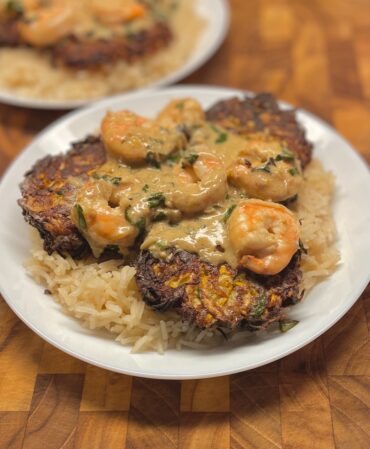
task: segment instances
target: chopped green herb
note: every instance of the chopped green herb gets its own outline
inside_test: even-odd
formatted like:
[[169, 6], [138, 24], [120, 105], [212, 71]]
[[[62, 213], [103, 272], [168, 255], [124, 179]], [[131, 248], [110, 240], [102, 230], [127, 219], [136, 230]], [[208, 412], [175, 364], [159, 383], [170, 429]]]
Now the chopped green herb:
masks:
[[251, 317], [256, 319], [260, 317], [264, 311], [266, 306], [266, 295], [264, 294], [262, 294], [262, 296], [258, 298], [256, 303], [255, 303], [251, 313]]
[[134, 221], [132, 217], [130, 216], [130, 212], [132, 208], [132, 206], [128, 206], [125, 210], [125, 212], [124, 214], [127, 221], [129, 223], [133, 225], [138, 228], [139, 232], [139, 234], [137, 238], [141, 237], [146, 228], [146, 222], [144, 217], [141, 217], [138, 221]]
[[112, 183], [114, 185], [118, 185], [121, 183], [122, 179], [121, 177], [110, 177], [110, 176], [106, 174], [100, 175], [97, 173], [93, 173], [92, 176], [93, 178], [98, 180], [103, 179], [104, 181]]
[[215, 141], [216, 144], [220, 144], [225, 142], [228, 138], [228, 133], [223, 131], [214, 125], [212, 123], [210, 126], [213, 131], [219, 135]]
[[149, 207], [150, 209], [165, 205], [165, 199], [164, 195], [160, 192], [154, 194], [148, 198]]
[[295, 167], [292, 168], [288, 170], [289, 174], [293, 175], [291, 176], [296, 176], [300, 174], [297, 168]]
[[140, 239], [141, 237], [144, 233], [146, 229], [146, 222], [144, 217], [141, 217], [138, 221], [133, 224], [137, 227], [138, 231], [139, 229], [139, 235], [138, 233], [137, 239]]
[[282, 152], [276, 156], [275, 160], [278, 161], [282, 160], [291, 161], [295, 159], [295, 157], [293, 153], [286, 148], [283, 148]]
[[83, 210], [81, 206], [82, 205], [76, 204], [75, 207], [77, 215], [79, 229], [84, 230], [84, 232], [87, 228], [87, 225]]
[[184, 110], [184, 103], [177, 103], [175, 107], [180, 110]]
[[233, 205], [229, 207], [224, 214], [223, 219], [224, 222], [228, 222], [227, 221], [231, 215], [233, 211], [236, 207], [236, 205]]
[[144, 192], [148, 192], [149, 188], [148, 184], [145, 184], [142, 189]]
[[224, 132], [221, 132], [215, 142], [216, 144], [220, 144], [225, 142], [228, 138], [228, 134]]
[[120, 177], [113, 177], [109, 180], [112, 184], [117, 185], [119, 185], [121, 182], [122, 178]]
[[191, 153], [191, 154], [187, 156], [184, 158], [184, 162], [182, 164], [182, 168], [187, 168], [185, 167], [191, 166], [196, 162], [199, 157], [199, 154], [195, 153]]
[[265, 164], [255, 167], [252, 168], [252, 171], [263, 171], [269, 173], [271, 173], [271, 167], [276, 165], [274, 158], [269, 158], [267, 162]]
[[294, 327], [300, 322], [296, 320], [287, 319], [279, 321], [279, 328], [281, 332], [286, 332], [293, 328]]
[[18, 14], [22, 14], [24, 11], [24, 9], [22, 3], [16, 0], [9, 0], [6, 4], [6, 10], [9, 12], [13, 12]]
[[155, 244], [155, 247], [156, 245], [159, 249], [164, 250], [165, 250], [169, 247], [166, 244], [161, 241], [157, 241]]
[[160, 163], [158, 154], [155, 153], [149, 150], [145, 158], [147, 164], [155, 168], [160, 168]]
[[181, 154], [180, 152], [176, 152], [171, 154], [167, 157], [166, 161], [170, 163], [176, 163], [180, 160], [181, 156]]

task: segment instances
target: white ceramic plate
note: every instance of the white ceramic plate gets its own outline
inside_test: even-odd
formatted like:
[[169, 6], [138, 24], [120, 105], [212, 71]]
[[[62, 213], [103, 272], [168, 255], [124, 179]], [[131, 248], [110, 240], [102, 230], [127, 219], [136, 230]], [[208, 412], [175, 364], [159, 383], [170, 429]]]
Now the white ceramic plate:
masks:
[[143, 377], [178, 379], [202, 378], [228, 374], [254, 368], [280, 358], [300, 348], [316, 338], [341, 318], [357, 299], [369, 281], [370, 268], [368, 262], [370, 251], [369, 227], [370, 217], [369, 203], [370, 191], [370, 176], [367, 167], [347, 142], [325, 123], [307, 112], [299, 111], [298, 116], [315, 148], [314, 154], [337, 177], [337, 189], [334, 206], [334, 210], [339, 236], [338, 244], [342, 259], [337, 271], [328, 279], [313, 289], [302, 303], [291, 309], [290, 316], [301, 322], [287, 333], [263, 333], [251, 335], [242, 343], [226, 344], [221, 347], [207, 351], [187, 350], [177, 351], [171, 350], [162, 356], [155, 353], [130, 354], [130, 349], [119, 344], [106, 334], [86, 330], [75, 320], [66, 315], [57, 303], [50, 297], [43, 294], [43, 289], [27, 276], [22, 264], [29, 254], [30, 245], [27, 226], [16, 203], [19, 196], [18, 185], [24, 174], [36, 160], [48, 154], [56, 154], [67, 149], [70, 142], [83, 138], [97, 127], [106, 110], [131, 109], [143, 115], [152, 116], [169, 101], [174, 98], [194, 96], [206, 107], [221, 99], [243, 93], [231, 89], [185, 86], [170, 88], [159, 92], [139, 93], [105, 100], [85, 109], [71, 113], [50, 126], [26, 148], [6, 173], [0, 186], [0, 208], [1, 212], [0, 233], [0, 278], [1, 292], [12, 309], [27, 325], [47, 341], [65, 352], [90, 363], [115, 371]]
[[[209, 60], [216, 52], [224, 40], [228, 30], [229, 24], [229, 9], [228, 0], [198, 0], [196, 4], [197, 14], [205, 19], [205, 26], [190, 58], [180, 68], [173, 72], [148, 85], [139, 88], [134, 91], [151, 90], [158, 87], [168, 86], [177, 82], [194, 72]], [[51, 100], [26, 97], [20, 96], [9, 90], [0, 90], [0, 102], [16, 106], [43, 109], [52, 109], [56, 110], [73, 109], [96, 101], [96, 99], [84, 100]]]

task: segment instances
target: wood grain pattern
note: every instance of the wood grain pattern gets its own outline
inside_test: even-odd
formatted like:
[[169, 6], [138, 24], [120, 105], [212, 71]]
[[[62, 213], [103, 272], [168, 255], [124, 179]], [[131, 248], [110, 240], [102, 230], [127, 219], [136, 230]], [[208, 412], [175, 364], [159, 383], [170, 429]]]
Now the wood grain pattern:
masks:
[[229, 415], [226, 413], [182, 413], [181, 415], [179, 439], [179, 449], [228, 449], [230, 438]]
[[[284, 359], [251, 371], [217, 379], [178, 382], [134, 379], [87, 365], [59, 351], [41, 340], [21, 323], [0, 297], [0, 449], [278, 449], [368, 449], [370, 445], [370, 285], [349, 313], [323, 336], [306, 347]], [[309, 110], [333, 124], [370, 165], [370, 2], [364, 0], [230, 0], [232, 13], [231, 30], [219, 52], [204, 66], [183, 82], [222, 85], [256, 91], [271, 91], [279, 98]], [[62, 112], [40, 111], [0, 105], [0, 175], [36, 133], [60, 116]]]
[[24, 434], [28, 416], [28, 412], [0, 412], [0, 436], [1, 445], [2, 449], [21, 449], [23, 445]]
[[150, 449], [154, 447], [166, 449], [173, 449], [178, 447], [179, 408], [180, 404], [180, 383], [176, 381], [166, 382], [167, 381], [134, 378], [133, 383], [129, 421], [126, 444], [126, 449]]
[[369, 418], [370, 400], [370, 376], [329, 376], [329, 383], [333, 421], [333, 427], [335, 434], [337, 449], [351, 447], [364, 449], [369, 447], [370, 435], [370, 422]]
[[23, 449], [40, 449], [40, 442], [47, 445], [48, 449], [73, 449], [75, 434], [78, 418], [78, 414], [83, 382], [83, 376], [74, 374], [64, 374], [48, 375], [39, 375], [37, 379], [31, 408], [26, 427]]
[[180, 407], [181, 411], [186, 412], [190, 411], [195, 412], [229, 412], [229, 377], [218, 377], [218, 378], [198, 380], [183, 381], [181, 391], [181, 402]]
[[130, 406], [131, 386], [132, 381], [131, 377], [111, 372], [92, 366], [86, 366], [86, 373], [80, 411], [128, 411]]
[[128, 415], [127, 412], [110, 412], [84, 412], [80, 413], [78, 425], [76, 432], [75, 444], [74, 449], [113, 449], [124, 448], [126, 439]]
[[281, 427], [279, 397], [279, 387], [277, 374], [272, 372], [255, 371], [238, 374], [231, 377], [231, 413], [230, 420], [231, 448], [236, 449], [257, 448], [261, 449], [276, 448], [281, 448]]

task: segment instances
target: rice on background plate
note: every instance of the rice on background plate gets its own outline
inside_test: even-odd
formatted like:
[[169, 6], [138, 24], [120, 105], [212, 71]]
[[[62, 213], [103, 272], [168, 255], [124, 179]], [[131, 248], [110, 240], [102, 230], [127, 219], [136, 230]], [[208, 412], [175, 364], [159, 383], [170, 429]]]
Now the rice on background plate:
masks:
[[[133, 352], [154, 351], [161, 353], [170, 348], [182, 349], [182, 347], [203, 348], [219, 345], [225, 338], [216, 330], [202, 330], [185, 322], [174, 312], [159, 313], [152, 310], [142, 300], [134, 279], [135, 269], [130, 266], [122, 266], [122, 260], [114, 260], [98, 263], [94, 260], [75, 261], [69, 256], [65, 258], [55, 253], [48, 255], [42, 248], [40, 238], [32, 252], [32, 257], [26, 264], [27, 271], [37, 282], [45, 287], [69, 314], [80, 320], [89, 329], [105, 328], [116, 336], [116, 340], [122, 344], [131, 346]], [[301, 223], [301, 240], [308, 253], [302, 255], [302, 265], [303, 277], [302, 288], [306, 292], [319, 282], [332, 274], [341, 256], [335, 246], [336, 230], [331, 208], [335, 185], [333, 174], [325, 171], [319, 161], [314, 159], [304, 170], [304, 180], [294, 211]], [[251, 333], [247, 331], [237, 331], [230, 339], [242, 339]]]

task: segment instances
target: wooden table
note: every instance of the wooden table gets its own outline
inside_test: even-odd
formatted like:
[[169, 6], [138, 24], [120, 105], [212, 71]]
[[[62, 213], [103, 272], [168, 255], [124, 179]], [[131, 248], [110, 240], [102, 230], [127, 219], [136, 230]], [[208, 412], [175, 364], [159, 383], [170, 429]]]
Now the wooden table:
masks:
[[[118, 448], [143, 449], [215, 449], [278, 448], [357, 449], [370, 447], [370, 288], [342, 320], [318, 340], [287, 358], [255, 370], [231, 376], [207, 380], [185, 382], [148, 380], [114, 374], [88, 365], [66, 355], [44, 342], [15, 317], [4, 301], [0, 300], [0, 449], [114, 449]], [[271, 91], [280, 98], [310, 110], [334, 125], [370, 163], [370, 1], [363, 0], [232, 0], [232, 24], [229, 36], [219, 52], [208, 64], [185, 81], [189, 83], [204, 83], [237, 87], [255, 91]], [[54, 112], [29, 110], [0, 106], [0, 171], [4, 169], [34, 135], [60, 114]]]

